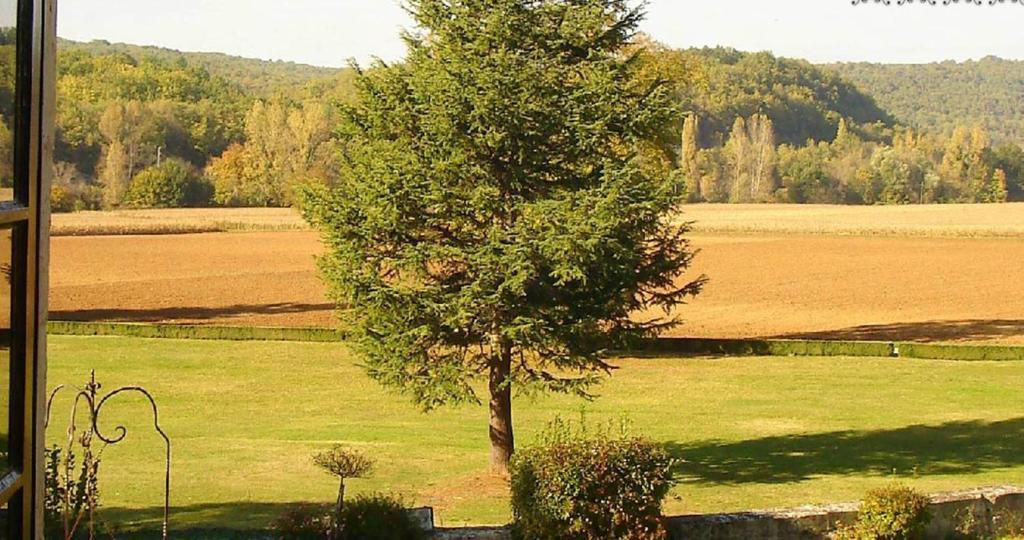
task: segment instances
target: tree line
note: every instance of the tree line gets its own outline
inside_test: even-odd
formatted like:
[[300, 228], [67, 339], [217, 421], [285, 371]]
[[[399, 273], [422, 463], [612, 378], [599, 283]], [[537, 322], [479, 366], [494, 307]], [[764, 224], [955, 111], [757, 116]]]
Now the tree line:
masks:
[[[224, 206], [285, 206], [293, 204], [295, 187], [302, 182], [334, 184], [339, 176], [339, 106], [357, 100], [356, 72], [145, 47], [96, 42], [85, 44], [62, 41], [58, 56], [58, 104], [53, 205], [55, 211], [133, 207]], [[1021, 147], [1008, 143], [995, 146], [983, 128], [919, 131], [904, 127], [870, 97], [832, 71], [803, 61], [722, 48], [682, 50], [668, 48], [640, 36], [630, 50], [642, 79], [662, 81], [673, 101], [675, 110], [646, 147], [659, 156], [648, 161], [663, 174], [683, 175], [689, 202], [773, 202], [867, 204], [1003, 201], [1023, 198]], [[11, 138], [0, 128], [0, 147]], [[0, 63], [11, 64], [13, 57], [0, 56]], [[0, 94], [11, 85], [0, 79]]]
[[262, 97], [183, 59], [154, 56], [135, 57], [123, 52], [97, 55], [72, 47], [59, 55], [57, 134], [55, 149], [56, 173], [52, 201], [55, 211], [128, 207], [224, 206], [285, 206], [292, 203], [291, 187], [301, 176], [327, 181], [332, 108], [327, 99], [313, 96], [312, 86]]
[[996, 144], [990, 131], [980, 124], [964, 125], [951, 121], [925, 131], [903, 124], [854, 85], [829, 68], [763, 53], [746, 53], [726, 48], [678, 50], [646, 42], [648, 68], [670, 83], [683, 117], [675, 173], [682, 176], [689, 202], [765, 202], [849, 204], [982, 203], [1024, 199], [1024, 149], [1004, 137]]
[[958, 125], [947, 136], [899, 128], [889, 142], [866, 140], [850, 130], [845, 120], [840, 120], [834, 139], [822, 141], [809, 140], [802, 145], [778, 144], [772, 119], [761, 113], [747, 118], [737, 117], [724, 145], [707, 148], [700, 148], [700, 119], [693, 115], [684, 122], [678, 173], [684, 177], [688, 202], [864, 204], [990, 203], [1024, 199], [1024, 150], [1012, 143], [993, 147], [989, 134], [981, 127], [968, 128]]

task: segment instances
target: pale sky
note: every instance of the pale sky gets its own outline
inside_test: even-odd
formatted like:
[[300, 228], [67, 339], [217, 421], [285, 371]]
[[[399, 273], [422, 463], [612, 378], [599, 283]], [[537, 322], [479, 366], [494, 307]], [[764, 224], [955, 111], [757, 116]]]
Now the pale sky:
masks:
[[[651, 0], [643, 30], [661, 42], [677, 47], [725, 45], [748, 51], [768, 50], [782, 56], [805, 58], [814, 62], [849, 61], [908, 62], [975, 59], [988, 55], [1024, 60], [1024, 3], [1007, 0], [992, 6], [985, 0], [978, 6], [967, 0], [950, 5], [918, 3], [885, 5], [872, 2], [854, 6], [851, 0]], [[256, 58], [293, 61], [324, 66], [342, 66], [350, 56], [365, 64], [372, 56], [394, 61], [403, 57], [404, 47], [398, 36], [400, 29], [412, 24], [396, 0], [134, 0], [63, 0], [59, 1], [58, 35], [75, 40], [105, 39], [109, 41], [160, 46], [189, 51], [212, 51]]]

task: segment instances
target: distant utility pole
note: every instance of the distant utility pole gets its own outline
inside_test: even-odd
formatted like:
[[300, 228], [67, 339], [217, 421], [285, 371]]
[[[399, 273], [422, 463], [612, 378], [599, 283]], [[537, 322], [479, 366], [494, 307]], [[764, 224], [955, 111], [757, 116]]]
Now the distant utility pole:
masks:
[[157, 149], [156, 166], [160, 166], [161, 162], [162, 152], [162, 146], [158, 146]]

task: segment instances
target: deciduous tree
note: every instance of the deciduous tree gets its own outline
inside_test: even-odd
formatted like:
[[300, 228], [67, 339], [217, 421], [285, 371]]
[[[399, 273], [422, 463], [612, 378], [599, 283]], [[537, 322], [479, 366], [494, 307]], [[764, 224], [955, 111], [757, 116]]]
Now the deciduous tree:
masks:
[[680, 167], [685, 179], [687, 198], [688, 202], [698, 202], [703, 200], [701, 192], [701, 177], [698, 157], [700, 150], [698, 139], [699, 135], [699, 118], [691, 113], [685, 120], [683, 126], [680, 159]]

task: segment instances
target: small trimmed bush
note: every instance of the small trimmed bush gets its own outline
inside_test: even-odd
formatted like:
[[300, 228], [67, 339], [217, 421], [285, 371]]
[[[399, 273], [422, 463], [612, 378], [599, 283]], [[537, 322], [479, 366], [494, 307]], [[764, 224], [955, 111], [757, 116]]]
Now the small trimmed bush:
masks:
[[869, 491], [865, 497], [858, 512], [856, 522], [852, 528], [842, 531], [837, 537], [849, 540], [915, 540], [922, 539], [930, 519], [928, 510], [929, 500], [926, 496], [902, 484], [895, 483], [889, 486]]
[[345, 488], [345, 480], [351, 478], [365, 478], [371, 474], [373, 467], [373, 460], [368, 456], [356, 450], [350, 449], [337, 443], [329, 450], [317, 453], [313, 457], [314, 464], [339, 479], [339, 487], [336, 501], [335, 514], [341, 514], [344, 506]]
[[510, 466], [514, 532], [520, 538], [534, 540], [561, 539], [660, 539], [666, 537], [661, 514], [661, 505], [671, 486], [671, 468], [673, 461], [661, 446], [641, 438], [624, 435], [612, 435], [606, 431], [593, 434], [582, 432], [571, 434], [563, 430], [562, 434], [515, 453]]

